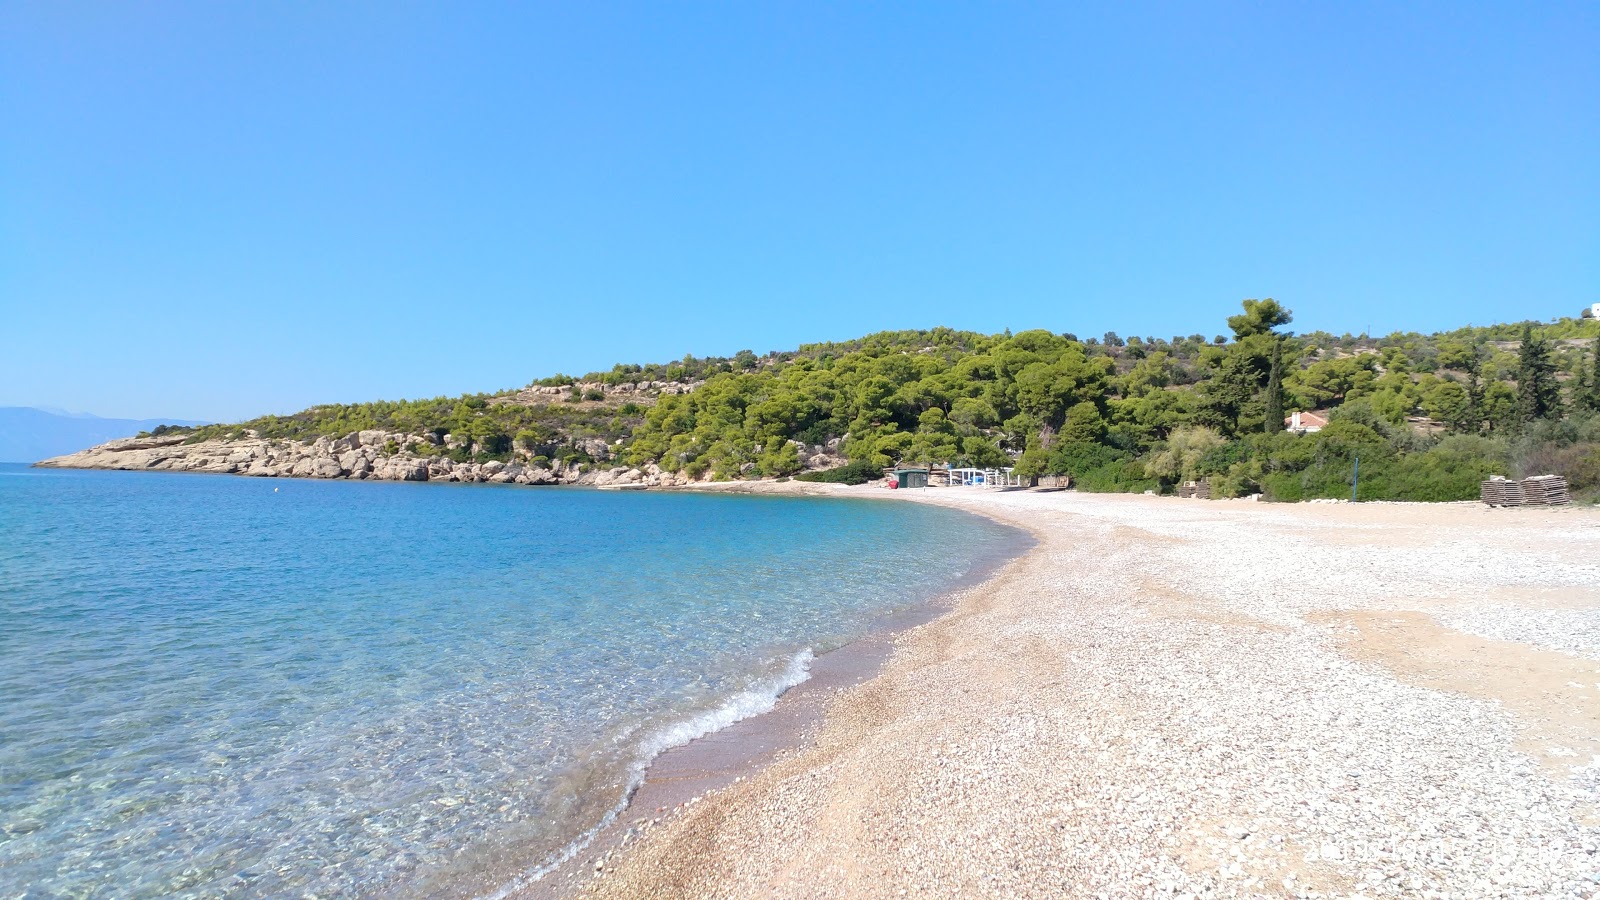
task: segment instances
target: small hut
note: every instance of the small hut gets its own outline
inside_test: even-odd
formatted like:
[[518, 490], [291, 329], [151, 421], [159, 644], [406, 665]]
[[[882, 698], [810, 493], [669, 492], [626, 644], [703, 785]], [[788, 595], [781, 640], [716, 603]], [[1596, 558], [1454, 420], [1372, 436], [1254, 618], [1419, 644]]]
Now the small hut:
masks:
[[889, 474], [897, 483], [899, 488], [927, 488], [929, 481], [929, 469], [922, 467], [910, 467], [902, 466], [892, 470]]

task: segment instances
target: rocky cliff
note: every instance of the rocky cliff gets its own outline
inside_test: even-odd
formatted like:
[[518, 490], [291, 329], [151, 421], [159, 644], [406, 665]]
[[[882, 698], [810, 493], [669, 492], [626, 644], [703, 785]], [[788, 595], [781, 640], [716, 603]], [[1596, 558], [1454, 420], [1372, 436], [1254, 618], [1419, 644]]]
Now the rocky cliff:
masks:
[[376, 431], [362, 431], [331, 440], [325, 437], [312, 442], [252, 438], [186, 443], [183, 435], [115, 440], [80, 452], [39, 462], [44, 467], [128, 470], [166, 470], [255, 476], [535, 484], [581, 484], [601, 486], [615, 484], [679, 485], [689, 483], [686, 477], [663, 472], [652, 464], [642, 469], [623, 466], [583, 470], [559, 461], [538, 464], [514, 461], [458, 462], [432, 451], [431, 437]]
[[[665, 472], [653, 463], [641, 468], [592, 464], [588, 466], [543, 460], [456, 462], [445, 454], [436, 437], [373, 430], [356, 432], [334, 439], [321, 437], [312, 442], [251, 437], [188, 443], [185, 435], [120, 439], [36, 464], [43, 467], [151, 471], [178, 471], [270, 477], [342, 478], [362, 480], [474, 482], [537, 485], [579, 484], [603, 487], [616, 485], [683, 486], [693, 480], [681, 473]], [[809, 469], [828, 468], [842, 463], [835, 446], [800, 447], [800, 460]], [[603, 444], [589, 451], [595, 455], [609, 455]]]

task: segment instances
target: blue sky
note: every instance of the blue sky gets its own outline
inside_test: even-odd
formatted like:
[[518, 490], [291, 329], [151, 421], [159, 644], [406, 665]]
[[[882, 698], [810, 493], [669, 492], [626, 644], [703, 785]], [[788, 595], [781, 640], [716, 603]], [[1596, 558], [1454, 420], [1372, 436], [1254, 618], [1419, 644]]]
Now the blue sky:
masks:
[[42, 405], [120, 416], [232, 419], [326, 403], [517, 387], [543, 375], [752, 348], [758, 352], [903, 326], [1214, 335], [1243, 298], [1273, 296], [1296, 311], [1295, 328], [1386, 332], [1569, 314], [1600, 298], [1600, 10], [1592, 3], [1400, 4], [355, 4], [5, 4], [0, 13], [0, 405]]

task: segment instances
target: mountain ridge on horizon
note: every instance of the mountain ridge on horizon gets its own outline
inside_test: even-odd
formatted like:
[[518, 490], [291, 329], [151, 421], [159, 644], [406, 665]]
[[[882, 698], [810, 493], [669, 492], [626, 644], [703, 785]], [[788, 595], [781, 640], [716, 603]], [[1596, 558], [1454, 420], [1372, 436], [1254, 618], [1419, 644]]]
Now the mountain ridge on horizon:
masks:
[[41, 407], [15, 406], [0, 406], [0, 463], [31, 463], [123, 437], [130, 437], [161, 425], [199, 426], [207, 423], [203, 421], [159, 418], [147, 419], [112, 418]]

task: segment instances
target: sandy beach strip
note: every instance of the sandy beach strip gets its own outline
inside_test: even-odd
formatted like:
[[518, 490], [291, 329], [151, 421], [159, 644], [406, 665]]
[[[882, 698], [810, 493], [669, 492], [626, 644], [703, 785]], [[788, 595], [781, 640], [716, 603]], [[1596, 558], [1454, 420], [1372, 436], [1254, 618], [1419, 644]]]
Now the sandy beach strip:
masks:
[[817, 722], [746, 775], [666, 814], [631, 808], [621, 824], [628, 839], [580, 857], [577, 877], [541, 887], [595, 897], [1035, 896], [1039, 897], [1248, 896], [1594, 897], [1600, 890], [1600, 516], [1593, 510], [1491, 510], [1475, 504], [1277, 505], [1128, 496], [937, 490], [904, 492], [893, 499], [954, 505], [1029, 529], [1039, 546], [960, 598], [954, 611], [899, 636], [876, 678], [828, 690]]

